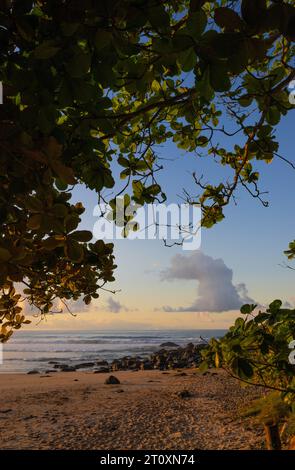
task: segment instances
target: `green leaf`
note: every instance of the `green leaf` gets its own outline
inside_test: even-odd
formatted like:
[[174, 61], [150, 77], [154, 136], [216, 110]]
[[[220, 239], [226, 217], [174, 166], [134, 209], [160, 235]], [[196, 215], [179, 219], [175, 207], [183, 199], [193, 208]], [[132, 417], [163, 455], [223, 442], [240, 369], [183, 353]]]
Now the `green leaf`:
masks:
[[90, 245], [93, 251], [98, 254], [100, 255], [103, 254], [106, 250], [106, 245], [103, 240], [98, 240], [92, 245]]
[[84, 242], [89, 242], [93, 237], [92, 233], [90, 231], [82, 230], [80, 231], [76, 231], [70, 234], [70, 238], [77, 241]]
[[66, 183], [59, 178], [56, 178], [55, 182], [57, 189], [61, 190], [59, 191], [64, 191], [66, 190], [68, 186], [67, 183]]
[[159, 31], [163, 31], [163, 32], [168, 30], [170, 23], [170, 17], [166, 11], [164, 5], [165, 4], [160, 4], [160, 5], [155, 2], [154, 6], [150, 7], [147, 13], [149, 21], [154, 28]]
[[63, 35], [67, 37], [69, 37], [73, 35], [78, 29], [80, 25], [79, 23], [62, 22], [61, 25], [61, 30]]
[[36, 215], [32, 215], [28, 220], [27, 225], [28, 229], [35, 230], [39, 229], [41, 225], [42, 221], [42, 215], [40, 214], [34, 214]]
[[241, 307], [240, 312], [243, 314], [248, 314], [252, 313], [255, 309], [257, 305], [251, 304], [245, 304]]
[[209, 141], [207, 137], [205, 136], [201, 136], [197, 138], [197, 144], [201, 146], [205, 146], [207, 145]]
[[70, 260], [74, 262], [79, 263], [83, 260], [84, 256], [83, 248], [77, 241], [73, 240], [69, 240], [65, 248], [65, 253], [66, 255]]
[[249, 24], [249, 25], [254, 26], [260, 23], [264, 16], [266, 12], [266, 0], [242, 0], [241, 10], [243, 19]]
[[147, 192], [152, 195], [155, 196], [161, 191], [161, 189], [160, 185], [156, 184], [153, 184], [146, 188], [146, 192]]
[[193, 47], [191, 47], [186, 50], [182, 52], [178, 55], [178, 61], [181, 67], [184, 72], [188, 72], [192, 70], [196, 64], [197, 61], [197, 57]]
[[104, 168], [103, 177], [103, 183], [106, 188], [112, 188], [114, 186], [115, 182], [115, 181], [110, 170], [106, 168]]
[[91, 63], [91, 56], [90, 54], [85, 52], [78, 48], [76, 48], [72, 57], [67, 63], [66, 65], [66, 69], [70, 76], [74, 78], [78, 78], [84, 76], [89, 70]]
[[121, 155], [118, 159], [118, 163], [125, 168], [129, 168], [130, 164], [129, 160], [126, 158], [122, 156]]
[[45, 250], [51, 251], [57, 248], [57, 247], [61, 247], [64, 246], [65, 242], [65, 240], [63, 239], [58, 239], [54, 237], [48, 237], [48, 238], [42, 241], [42, 245]]
[[248, 96], [244, 97], [242, 96], [238, 101], [241, 106], [244, 107], [248, 107], [252, 104], [253, 100], [254, 99], [250, 96], [249, 98]]
[[65, 166], [64, 164], [57, 160], [51, 160], [50, 164], [52, 168], [57, 175], [63, 182], [67, 184], [72, 185], [76, 183], [76, 180], [74, 176], [74, 172], [72, 168], [70, 167]]
[[157, 93], [157, 92], [161, 91], [161, 87], [160, 83], [156, 80], [153, 80], [151, 84], [151, 89], [152, 91]]
[[120, 173], [120, 177], [123, 181], [124, 180], [130, 175], [131, 171], [130, 169], [126, 169], [124, 170]]
[[210, 64], [210, 82], [212, 86], [212, 87], [215, 91], [220, 92], [228, 91], [231, 87], [231, 82], [228, 75], [228, 72], [226, 64], [218, 63], [214, 63]]
[[43, 205], [42, 201], [35, 196], [27, 196], [27, 197], [24, 202], [24, 206], [31, 212], [34, 213], [38, 213], [43, 212]]
[[38, 46], [34, 51], [33, 54], [36, 59], [41, 60], [47, 60], [55, 56], [56, 54], [60, 49], [61, 48], [56, 46], [54, 41], [50, 40], [46, 41], [45, 41]]
[[67, 213], [68, 213], [68, 209], [66, 205], [57, 203], [59, 204], [56, 204], [52, 207], [51, 212], [58, 218], [62, 218], [66, 217]]
[[65, 218], [65, 226], [66, 230], [68, 233], [71, 232], [76, 229], [79, 223], [80, 219], [75, 215], [70, 215]]
[[239, 377], [243, 379], [250, 379], [253, 375], [253, 368], [249, 361], [245, 359], [237, 357], [233, 360], [232, 367], [234, 373]]
[[88, 295], [85, 296], [84, 299], [83, 298], [85, 304], [88, 305], [90, 304], [92, 299], [91, 297], [92, 296], [88, 294]]
[[195, 39], [199, 39], [204, 31], [206, 27], [207, 21], [207, 16], [205, 12], [201, 9], [200, 10], [195, 12], [190, 15], [187, 22], [186, 29], [189, 35], [193, 37]]
[[280, 309], [282, 305], [282, 301], [278, 299], [277, 299], [270, 303], [269, 308], [270, 312], [275, 313], [280, 310]]
[[220, 33], [213, 35], [210, 41], [210, 44], [214, 51], [217, 57], [227, 59], [231, 56], [235, 54], [239, 49], [242, 42], [244, 42], [244, 36], [240, 33], [234, 33], [228, 32], [230, 33], [224, 32], [226, 33]]
[[99, 51], [104, 48], [111, 44], [112, 39], [112, 35], [111, 32], [104, 30], [98, 30], [95, 36], [95, 40], [94, 41], [96, 49]]
[[210, 83], [210, 72], [209, 67], [208, 67], [203, 74], [201, 78], [197, 82], [196, 86], [196, 90], [200, 95], [203, 98], [207, 101], [211, 100], [214, 94], [214, 91]]
[[12, 256], [10, 252], [6, 249], [2, 247], [0, 247], [0, 262], [7, 262]]
[[276, 106], [270, 106], [270, 107], [267, 111], [266, 115], [266, 119], [269, 124], [274, 126], [280, 122], [280, 118], [281, 116], [280, 112]]
[[215, 9], [214, 15], [214, 19], [217, 25], [230, 31], [234, 30], [235, 29], [241, 29], [243, 26], [243, 21], [235, 11], [229, 8], [225, 7], [220, 7]]
[[254, 318], [255, 323], [259, 324], [262, 323], [269, 318], [269, 314], [261, 312]]

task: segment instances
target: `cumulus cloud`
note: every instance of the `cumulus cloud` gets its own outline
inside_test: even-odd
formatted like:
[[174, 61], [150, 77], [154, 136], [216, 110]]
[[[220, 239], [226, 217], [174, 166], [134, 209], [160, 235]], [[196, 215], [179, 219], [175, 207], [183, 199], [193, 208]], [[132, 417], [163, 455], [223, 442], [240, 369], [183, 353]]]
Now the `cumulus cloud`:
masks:
[[161, 309], [167, 312], [224, 312], [239, 309], [243, 303], [255, 303], [255, 301], [248, 296], [248, 292], [245, 284], [243, 283], [236, 285], [233, 284], [233, 271], [227, 267], [222, 259], [214, 259], [198, 250], [189, 255], [176, 254], [171, 261], [171, 265], [161, 273], [162, 280], [170, 281], [179, 280], [193, 280], [198, 281], [198, 297], [191, 305], [185, 306], [174, 307], [167, 305]]
[[106, 310], [113, 313], [118, 313], [121, 311], [128, 311], [129, 309], [118, 301], [114, 300], [112, 296], [107, 299], [107, 303]]

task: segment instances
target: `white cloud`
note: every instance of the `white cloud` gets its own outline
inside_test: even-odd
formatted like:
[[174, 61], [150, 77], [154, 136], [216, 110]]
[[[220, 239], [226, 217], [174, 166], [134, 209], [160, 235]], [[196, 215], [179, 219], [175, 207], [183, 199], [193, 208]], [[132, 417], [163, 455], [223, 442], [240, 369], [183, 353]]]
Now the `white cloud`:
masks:
[[123, 310], [124, 311], [128, 311], [129, 309], [118, 301], [114, 300], [112, 296], [107, 299], [107, 303], [106, 310], [113, 313], [118, 313]]
[[198, 281], [198, 297], [191, 305], [185, 306], [173, 307], [169, 305], [163, 307], [162, 310], [169, 312], [224, 312], [239, 309], [245, 303], [255, 303], [255, 301], [248, 296], [248, 292], [244, 283], [233, 285], [233, 271], [227, 267], [222, 259], [214, 259], [198, 250], [189, 255], [176, 254], [172, 259], [170, 267], [160, 273], [162, 280], [172, 281], [177, 280], [193, 280]]

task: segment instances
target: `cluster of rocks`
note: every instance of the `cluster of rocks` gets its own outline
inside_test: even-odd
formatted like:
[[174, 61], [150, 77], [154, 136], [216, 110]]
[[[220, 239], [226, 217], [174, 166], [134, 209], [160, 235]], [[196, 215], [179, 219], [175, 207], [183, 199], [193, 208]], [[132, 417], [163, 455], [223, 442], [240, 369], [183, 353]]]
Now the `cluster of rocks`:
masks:
[[111, 370], [115, 371], [122, 370], [148, 370], [157, 369], [162, 370], [198, 367], [198, 366], [202, 360], [201, 354], [201, 350], [205, 345], [201, 344], [197, 345], [190, 343], [184, 347], [180, 347], [171, 343], [164, 343], [165, 347], [152, 354], [148, 358], [134, 357], [129, 357], [127, 356], [113, 361], [111, 365]]
[[72, 372], [81, 369], [90, 369], [94, 367], [95, 367], [96, 363], [94, 362], [89, 362], [81, 363], [73, 365], [63, 364], [56, 361], [50, 361], [49, 364], [52, 365], [55, 370], [59, 370], [63, 372]]
[[[161, 349], [147, 357], [135, 356], [126, 356], [119, 359], [114, 359], [110, 364], [108, 361], [102, 360], [94, 362], [87, 362], [69, 365], [55, 361], [50, 361], [49, 363], [52, 369], [45, 372], [63, 371], [61, 372], [73, 372], [82, 369], [91, 369], [95, 373], [108, 373], [114, 371], [125, 370], [131, 370], [135, 371], [142, 370], [154, 370], [152, 369], [166, 370], [188, 368], [198, 367], [202, 360], [201, 351], [206, 345], [201, 343], [196, 345], [190, 343], [183, 347], [171, 342], [160, 344]], [[30, 371], [30, 373], [38, 373], [38, 371]]]

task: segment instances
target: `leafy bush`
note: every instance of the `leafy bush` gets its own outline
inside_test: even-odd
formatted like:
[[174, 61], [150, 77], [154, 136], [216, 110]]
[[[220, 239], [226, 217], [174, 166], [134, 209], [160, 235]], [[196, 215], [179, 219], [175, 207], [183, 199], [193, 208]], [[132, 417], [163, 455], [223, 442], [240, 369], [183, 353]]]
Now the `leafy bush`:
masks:
[[246, 384], [262, 388], [265, 392], [270, 391], [274, 392], [254, 402], [250, 408], [246, 411], [244, 415], [258, 415], [259, 419], [266, 427], [277, 426], [289, 417], [290, 423], [294, 421], [295, 405], [295, 365], [291, 364], [289, 360], [290, 351], [289, 345], [295, 337], [295, 310], [282, 308], [281, 300], [274, 300], [265, 312], [259, 311], [258, 315], [254, 313], [256, 306], [247, 304], [241, 307], [242, 317], [237, 318], [235, 323], [221, 339], [211, 339], [207, 347], [201, 351], [204, 360], [199, 368], [204, 371], [209, 367], [221, 367], [231, 376]]

